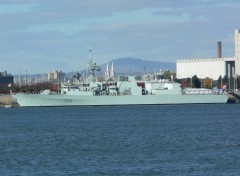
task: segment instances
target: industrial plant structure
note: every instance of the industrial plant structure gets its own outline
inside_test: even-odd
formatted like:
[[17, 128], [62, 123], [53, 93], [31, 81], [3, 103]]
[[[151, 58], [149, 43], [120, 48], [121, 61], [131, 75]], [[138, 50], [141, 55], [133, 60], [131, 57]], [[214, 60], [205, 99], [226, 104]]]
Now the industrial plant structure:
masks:
[[178, 79], [189, 78], [194, 76], [195, 75], [200, 78], [203, 79], [207, 77], [214, 79], [212, 80], [217, 80], [220, 76], [222, 77], [227, 76], [228, 78], [233, 77], [239, 76], [240, 74], [240, 29], [236, 29], [238, 30], [235, 30], [235, 56], [233, 57], [222, 58], [222, 53], [221, 42], [217, 42], [217, 58], [197, 59], [193, 59], [177, 60], [176, 63], [176, 75]]
[[60, 70], [55, 70], [52, 72], [48, 73], [48, 81], [51, 82], [55, 82], [56, 83], [60, 82], [60, 83], [64, 82], [65, 74], [66, 73], [64, 73]]

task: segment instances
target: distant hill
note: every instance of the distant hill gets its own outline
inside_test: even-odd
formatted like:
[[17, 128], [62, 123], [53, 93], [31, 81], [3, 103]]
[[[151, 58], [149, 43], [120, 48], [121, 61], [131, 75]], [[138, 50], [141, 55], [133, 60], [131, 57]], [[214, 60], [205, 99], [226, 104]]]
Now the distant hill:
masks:
[[[149, 73], [153, 73], [156, 68], [158, 72], [161, 68], [163, 71], [168, 70], [175, 71], [176, 69], [176, 63], [169, 62], [165, 62], [151, 61], [141, 59], [133, 58], [118, 58], [108, 62], [109, 63], [109, 69], [111, 69], [112, 61], [113, 61], [114, 65], [115, 72], [118, 74], [121, 73], [127, 74], [132, 73], [145, 73], [143, 72]], [[47, 74], [30, 74], [32, 75], [28, 75], [28, 77], [47, 80]], [[99, 74], [97, 75], [104, 75], [107, 63], [103, 63], [105, 64], [100, 65], [101, 71], [97, 73]], [[66, 72], [64, 71], [66, 70], [61, 70], [65, 73], [66, 77], [71, 77], [77, 73], [76, 71], [72, 72]], [[81, 70], [81, 74], [85, 74], [87, 70]], [[14, 76], [17, 80], [19, 77], [19, 75], [14, 75]], [[22, 79], [24, 79], [25, 75], [22, 75]]]
[[[164, 70], [168, 70], [175, 71], [176, 69], [176, 63], [166, 62], [151, 61], [134, 58], [117, 58], [119, 59], [114, 59], [113, 61], [115, 72], [120, 73], [130, 73], [142, 72], [140, 73], [147, 72], [153, 72], [156, 68], [158, 72], [160, 69]], [[101, 65], [100, 66], [103, 72], [105, 71], [106, 67], [106, 63]], [[111, 69], [112, 61], [109, 61], [109, 69]]]

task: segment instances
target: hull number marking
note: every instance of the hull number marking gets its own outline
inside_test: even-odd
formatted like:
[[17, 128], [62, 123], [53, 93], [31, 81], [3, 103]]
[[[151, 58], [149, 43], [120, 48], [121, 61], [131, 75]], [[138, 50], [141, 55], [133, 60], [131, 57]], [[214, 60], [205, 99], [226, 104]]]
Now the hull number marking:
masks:
[[71, 103], [72, 101], [72, 99], [64, 99], [64, 102], [67, 103]]

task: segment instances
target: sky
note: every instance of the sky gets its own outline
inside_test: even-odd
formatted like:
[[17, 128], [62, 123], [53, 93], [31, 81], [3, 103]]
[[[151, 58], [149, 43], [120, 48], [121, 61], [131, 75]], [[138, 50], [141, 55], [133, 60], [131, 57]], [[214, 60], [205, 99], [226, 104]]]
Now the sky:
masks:
[[223, 57], [234, 57], [234, 30], [240, 28], [240, 0], [136, 0], [132, 1], [128, 0], [0, 0], [0, 71], [6, 71], [13, 74], [23, 73], [27, 70], [29, 74], [47, 73], [57, 69], [65, 72], [82, 70], [86, 68], [89, 57], [89, 50], [92, 50], [93, 61], [100, 65], [117, 58], [124, 58], [128, 57], [154, 61], [172, 62], [174, 63], [179, 59], [187, 59], [217, 57], [217, 51], [216, 47], [218, 41], [222, 41], [222, 53]]

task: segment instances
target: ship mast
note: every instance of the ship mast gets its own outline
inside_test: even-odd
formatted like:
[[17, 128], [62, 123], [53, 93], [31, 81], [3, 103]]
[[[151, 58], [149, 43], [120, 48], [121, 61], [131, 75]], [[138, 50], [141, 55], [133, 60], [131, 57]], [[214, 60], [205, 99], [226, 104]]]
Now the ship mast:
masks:
[[90, 56], [88, 64], [88, 74], [90, 74], [90, 76], [91, 82], [95, 82], [96, 80], [96, 72], [97, 68], [96, 63], [93, 63], [92, 60], [92, 50], [89, 50], [90, 54]]

